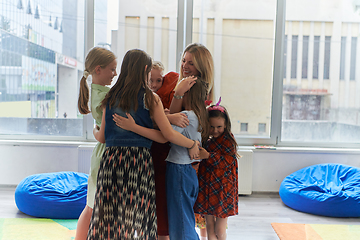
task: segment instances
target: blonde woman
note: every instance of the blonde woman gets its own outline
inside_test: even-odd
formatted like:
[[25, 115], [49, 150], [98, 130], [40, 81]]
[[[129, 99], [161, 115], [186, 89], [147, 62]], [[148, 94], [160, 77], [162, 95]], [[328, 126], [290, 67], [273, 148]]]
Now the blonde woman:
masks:
[[212, 90], [214, 79], [214, 65], [212, 56], [209, 50], [203, 45], [199, 43], [192, 43], [187, 46], [183, 52], [181, 60], [179, 81], [177, 86], [175, 89], [174, 96], [170, 106], [170, 113], [175, 113], [181, 111], [183, 98], [185, 92], [189, 90], [195, 83], [196, 77], [201, 77], [202, 81], [207, 84], [208, 100], [213, 100]]

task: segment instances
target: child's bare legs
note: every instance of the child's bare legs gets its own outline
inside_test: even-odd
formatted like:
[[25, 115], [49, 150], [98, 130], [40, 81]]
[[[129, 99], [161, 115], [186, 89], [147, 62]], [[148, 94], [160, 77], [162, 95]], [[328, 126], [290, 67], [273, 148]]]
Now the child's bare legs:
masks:
[[76, 232], [75, 240], [85, 240], [87, 237], [89, 227], [91, 219], [92, 213], [92, 208], [91, 208], [87, 205], [86, 205], [80, 216], [78, 220]]
[[216, 234], [215, 233], [215, 217], [210, 215], [205, 215], [206, 224], [206, 228], [207, 232], [208, 240], [216, 240], [217, 238]]
[[216, 232], [217, 239], [221, 240], [225, 240], [227, 235], [226, 236], [226, 232], [227, 222], [228, 218], [216, 218], [215, 223], [215, 234]]
[[200, 240], [206, 240], [207, 238], [207, 232], [206, 228], [201, 228], [200, 231]]
[[205, 215], [206, 223], [206, 227], [208, 236], [208, 240], [225, 240], [226, 238], [226, 234], [227, 218], [217, 218], [213, 216], [209, 215]]

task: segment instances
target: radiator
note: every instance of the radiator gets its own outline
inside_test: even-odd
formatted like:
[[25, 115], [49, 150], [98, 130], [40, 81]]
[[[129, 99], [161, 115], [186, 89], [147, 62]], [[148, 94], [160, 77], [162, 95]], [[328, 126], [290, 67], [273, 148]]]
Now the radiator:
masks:
[[238, 154], [243, 157], [239, 158], [238, 159], [238, 189], [239, 195], [250, 195], [252, 192], [252, 181], [253, 151], [251, 150], [238, 150]]
[[78, 148], [78, 172], [89, 174], [91, 157], [94, 146], [90, 145], [80, 145]]

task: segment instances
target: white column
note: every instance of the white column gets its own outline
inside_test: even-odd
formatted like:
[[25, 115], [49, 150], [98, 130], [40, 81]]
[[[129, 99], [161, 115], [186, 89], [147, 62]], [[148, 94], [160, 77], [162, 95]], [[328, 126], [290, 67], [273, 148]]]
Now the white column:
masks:
[[175, 29], [177, 29], [177, 18], [175, 17], [169, 17], [169, 30], [170, 28], [169, 35], [169, 41], [168, 60], [168, 71], [173, 71], [178, 72], [179, 70], [180, 69], [176, 69], [176, 45], [177, 33], [173, 31], [170, 30]]
[[120, 72], [120, 68], [122, 61], [123, 57], [125, 54], [125, 17], [126, 15], [124, 6], [126, 6], [126, 0], [119, 0], [119, 8], [118, 21], [117, 40], [117, 51], [115, 54], [118, 58], [117, 57], [118, 67], [118, 72]]
[[[199, 42], [204, 45], [206, 45], [207, 39], [207, 22], [208, 18], [207, 17], [207, 13], [205, 12], [206, 13], [202, 13], [200, 19], [200, 27]], [[206, 0], [202, 0], [203, 3]]]
[[344, 107], [347, 108], [349, 107], [349, 103], [350, 81], [350, 72], [351, 54], [351, 23], [347, 23], [347, 32], [346, 41], [345, 60], [345, 72], [344, 77], [345, 83], [344, 98], [345, 96], [344, 103]]
[[216, 101], [221, 95], [221, 68], [222, 48], [222, 30], [223, 18], [221, 17], [215, 17], [214, 22], [214, 31], [216, 35], [214, 37], [214, 57], [213, 55], [214, 63], [214, 92], [213, 90], [214, 99], [212, 100]]
[[87, 0], [89, 1], [85, 1], [85, 53], [87, 54], [89, 50], [93, 47], [94, 47], [94, 0]]
[[301, 84], [302, 74], [302, 61], [303, 43], [303, 23], [301, 20], [299, 23], [298, 46], [297, 44], [297, 64], [296, 69], [297, 67], [297, 73], [296, 77], [297, 81], [297, 86], [300, 90], [302, 88]]
[[323, 88], [324, 68], [325, 49], [325, 22], [322, 22], [321, 27], [321, 31], [319, 47], [319, 59], [318, 72], [319, 88], [321, 89]]
[[290, 21], [288, 21], [287, 36], [287, 48], [286, 65], [286, 85], [290, 85], [291, 81], [291, 59], [292, 51], [291, 53], [292, 47], [292, 22]]
[[308, 50], [308, 87], [310, 89], [312, 89], [313, 71], [313, 63], [314, 45], [314, 22], [311, 22], [310, 25], [309, 45]]
[[[93, 47], [94, 47], [94, 0], [88, 0], [90, 1], [85, 1], [85, 54], [87, 54], [89, 50]], [[94, 125], [93, 119], [91, 115], [89, 114], [83, 116], [83, 130], [85, 134], [86, 139], [94, 139], [92, 132]], [[58, 110], [59, 111], [58, 113], [60, 117], [63, 113]], [[63, 101], [59, 99], [56, 100], [59, 101], [59, 106], [61, 105], [60, 101]], [[67, 91], [58, 91], [62, 93], [62, 94]], [[77, 79], [77, 74], [74, 74], [76, 77]]]
[[161, 46], [162, 40], [161, 42], [162, 36], [162, 17], [160, 16], [155, 16], [154, 19], [154, 54], [153, 59], [158, 60], [156, 61], [161, 61]]
[[140, 31], [139, 29], [140, 39], [139, 41], [140, 45], [140, 49], [144, 50], [146, 53], [147, 49], [147, 24], [148, 16], [144, 14], [143, 13], [140, 17]]
[[[355, 75], [356, 87], [355, 104], [355, 108], [360, 108], [360, 57], [360, 38], [358, 35], [357, 39], [357, 43], [356, 58], [357, 58], [356, 61]], [[360, 31], [360, 24], [358, 24], [359, 28], [359, 33]]]
[[339, 102], [338, 100], [339, 96], [339, 85], [340, 63], [339, 63], [341, 48], [341, 26], [342, 28], [341, 15], [340, 17], [338, 13], [335, 17], [333, 24], [333, 28], [331, 41], [330, 52], [330, 93], [332, 94], [331, 101], [331, 108], [338, 108]]

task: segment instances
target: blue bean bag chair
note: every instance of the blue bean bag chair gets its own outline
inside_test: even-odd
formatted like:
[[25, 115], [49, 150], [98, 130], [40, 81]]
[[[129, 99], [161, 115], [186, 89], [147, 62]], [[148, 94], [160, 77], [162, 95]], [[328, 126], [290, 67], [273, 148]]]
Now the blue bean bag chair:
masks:
[[52, 173], [45, 173], [28, 176], [19, 183], [15, 191], [15, 201], [19, 210], [26, 214], [37, 217], [59, 219], [77, 219], [80, 215], [86, 204], [87, 186], [88, 174], [73, 172], [56, 172]]
[[339, 164], [318, 164], [301, 169], [289, 175], [282, 182], [279, 191], [280, 196], [285, 205], [296, 210], [317, 215], [336, 217], [360, 217], [360, 168]]

